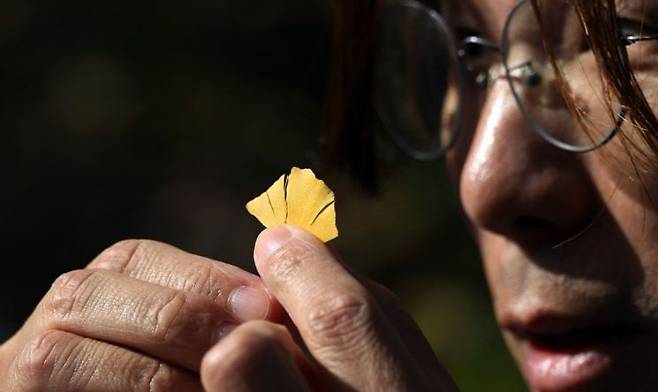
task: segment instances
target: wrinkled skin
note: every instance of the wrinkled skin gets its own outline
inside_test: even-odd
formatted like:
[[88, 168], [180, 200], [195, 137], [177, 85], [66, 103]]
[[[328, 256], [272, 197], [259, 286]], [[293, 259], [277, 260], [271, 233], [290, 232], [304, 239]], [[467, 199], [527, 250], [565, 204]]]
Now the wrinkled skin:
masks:
[[86, 269], [65, 273], [57, 280], [22, 328], [0, 347], [0, 389], [6, 391], [167, 391], [352, 390], [457, 390], [418, 328], [403, 310], [394, 295], [381, 286], [355, 277], [338, 261], [332, 250], [311, 234], [297, 227], [283, 226], [264, 231], [257, 240], [254, 257], [262, 279], [231, 266], [187, 253], [164, 244], [150, 241], [123, 241], [102, 252]]

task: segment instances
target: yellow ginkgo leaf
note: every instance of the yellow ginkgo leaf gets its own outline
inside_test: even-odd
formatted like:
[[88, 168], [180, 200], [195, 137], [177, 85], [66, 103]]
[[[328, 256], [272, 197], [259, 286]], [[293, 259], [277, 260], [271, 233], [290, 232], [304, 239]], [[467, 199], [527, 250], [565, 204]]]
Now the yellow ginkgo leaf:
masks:
[[266, 227], [270, 227], [283, 224], [293, 224], [308, 230], [323, 241], [326, 242], [337, 237], [338, 235], [334, 202], [334, 194], [322, 180], [317, 179], [312, 170], [293, 167], [290, 174], [281, 176], [269, 189], [258, 197], [250, 201], [246, 206], [247, 210], [253, 215]]

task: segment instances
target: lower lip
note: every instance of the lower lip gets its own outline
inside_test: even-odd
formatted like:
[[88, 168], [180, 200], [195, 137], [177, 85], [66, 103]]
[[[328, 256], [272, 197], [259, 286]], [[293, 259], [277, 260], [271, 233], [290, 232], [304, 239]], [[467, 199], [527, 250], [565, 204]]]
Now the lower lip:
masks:
[[568, 349], [548, 347], [529, 340], [526, 347], [526, 353], [524, 357], [523, 370], [528, 383], [533, 390], [551, 392], [570, 390], [585, 386], [605, 374], [612, 367], [615, 354], [619, 346], [618, 342], [610, 342], [596, 343], [581, 347]]

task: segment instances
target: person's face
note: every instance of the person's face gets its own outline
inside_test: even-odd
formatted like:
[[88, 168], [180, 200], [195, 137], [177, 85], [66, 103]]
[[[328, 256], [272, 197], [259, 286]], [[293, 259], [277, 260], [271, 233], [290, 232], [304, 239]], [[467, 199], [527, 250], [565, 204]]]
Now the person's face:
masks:
[[[515, 103], [508, 84], [501, 78], [493, 81], [487, 91], [466, 104], [474, 108], [457, 144], [447, 155], [449, 170], [458, 190], [464, 211], [479, 245], [497, 317], [505, 339], [532, 391], [589, 391], [656, 390], [658, 385], [658, 327], [658, 169], [624, 146], [623, 137], [618, 136], [600, 150], [580, 155], [559, 150], [531, 131]], [[505, 19], [517, 0], [443, 1], [443, 17], [457, 30], [465, 29], [498, 43]], [[658, 43], [654, 41], [630, 47], [628, 53], [633, 67], [655, 112], [658, 107]], [[658, 2], [647, 0], [618, 1], [620, 17], [658, 27]], [[544, 126], [563, 132], [580, 132], [578, 125], [565, 107], [540, 118]], [[638, 141], [637, 132], [627, 120], [622, 131], [631, 140]], [[575, 92], [586, 102], [597, 95]], [[566, 29], [568, 24], [557, 22], [550, 29]], [[560, 8], [562, 1], [550, 2]], [[629, 150], [638, 158], [634, 163]]]

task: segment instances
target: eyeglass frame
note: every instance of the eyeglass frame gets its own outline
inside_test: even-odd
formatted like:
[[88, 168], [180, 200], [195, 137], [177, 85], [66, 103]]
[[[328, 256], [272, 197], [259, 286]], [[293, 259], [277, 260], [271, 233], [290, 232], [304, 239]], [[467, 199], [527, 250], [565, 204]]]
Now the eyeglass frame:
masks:
[[[401, 133], [394, 131], [383, 110], [378, 107], [379, 116], [395, 143], [410, 156], [417, 160], [426, 161], [441, 158], [448, 150], [452, 148], [458, 139], [462, 129], [462, 121], [464, 109], [464, 102], [461, 98], [462, 92], [466, 90], [465, 85], [466, 81], [465, 68], [463, 60], [465, 44], [476, 45], [495, 52], [502, 56], [501, 63], [505, 71], [505, 78], [508, 83], [517, 107], [531, 127], [539, 136], [550, 144], [563, 150], [576, 153], [586, 153], [597, 149], [608, 143], [618, 132], [625, 120], [628, 109], [622, 106], [615, 115], [615, 124], [601, 141], [585, 146], [576, 146], [562, 141], [553, 136], [533, 119], [514, 86], [514, 79], [510, 72], [518, 68], [532, 66], [532, 60], [523, 63], [513, 67], [509, 66], [507, 59], [509, 53], [508, 30], [514, 15], [520, 8], [533, 0], [519, 0], [512, 8], [506, 18], [501, 34], [502, 38], [500, 46], [482, 37], [476, 36], [468, 36], [462, 39], [459, 46], [452, 30], [436, 10], [415, 0], [394, 1], [391, 5], [398, 5], [407, 6], [425, 12], [433, 22], [446, 36], [446, 45], [451, 57], [456, 64], [456, 81], [460, 94], [460, 98], [455, 113], [459, 125], [448, 143], [432, 151], [422, 151], [412, 147], [402, 139]], [[658, 40], [658, 35], [621, 35], [619, 38], [624, 48], [639, 42]], [[487, 70], [487, 74], [491, 73], [492, 66]]]

